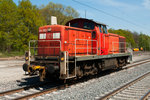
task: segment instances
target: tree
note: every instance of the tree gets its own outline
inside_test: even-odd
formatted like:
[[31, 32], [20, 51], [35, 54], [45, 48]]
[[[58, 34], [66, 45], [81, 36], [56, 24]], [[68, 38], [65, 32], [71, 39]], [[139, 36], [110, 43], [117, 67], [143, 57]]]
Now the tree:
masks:
[[79, 16], [78, 12], [76, 11], [71, 7], [70, 6], [66, 7], [60, 4], [57, 4], [50, 2], [48, 5], [44, 6], [45, 5], [41, 6], [40, 12], [45, 19], [48, 26], [49, 24], [50, 26], [51, 20], [50, 16], [51, 17], [52, 16], [56, 16], [58, 20], [58, 24], [63, 25], [68, 21], [74, 18]]
[[139, 33], [136, 32], [132, 32], [134, 40], [137, 45], [138, 47], [139, 45]]
[[150, 49], [150, 37], [149, 36], [142, 33], [140, 33], [139, 38], [139, 45], [141, 48], [142, 46], [144, 50], [149, 51]]
[[137, 46], [134, 40], [132, 32], [128, 30], [119, 29], [117, 30], [111, 29], [107, 30], [111, 33], [113, 33], [126, 37], [126, 42], [130, 43], [132, 47], [136, 47]]
[[18, 9], [17, 11], [19, 15], [18, 19], [19, 21], [19, 23], [16, 29], [15, 30], [15, 35], [14, 33], [15, 39], [14, 41], [15, 45], [14, 43], [15, 48], [20, 49], [18, 48], [23, 49], [27, 49], [29, 41], [35, 39], [37, 39], [38, 35], [38, 29], [39, 27], [44, 25], [45, 23], [44, 18], [40, 15], [39, 10], [36, 6], [32, 5], [30, 1], [28, 0], [23, 0], [19, 2]]
[[19, 2], [18, 8], [19, 20], [21, 20], [21, 24], [22, 23], [27, 27], [28, 27], [29, 32], [33, 34], [37, 35], [38, 31], [38, 27], [43, 26], [45, 24], [44, 21], [43, 17], [40, 15], [39, 10], [36, 6], [32, 5], [30, 1], [28, 0], [23, 0]]
[[13, 1], [14, 0], [0, 0], [0, 51], [2, 52], [7, 51], [5, 52], [11, 51], [15, 51], [26, 50], [28, 46], [29, 40], [37, 39], [38, 35], [38, 28], [41, 26], [48, 24], [50, 24], [50, 16], [52, 15], [57, 17], [58, 19], [58, 23], [61, 24], [65, 24], [66, 22], [67, 21], [75, 17], [78, 17], [78, 13], [72, 8], [70, 7], [66, 7], [60, 4], [55, 4], [51, 2], [46, 6], [44, 6], [40, 9], [38, 8], [34, 5], [28, 0], [23, 0], [19, 1], [18, 7]]
[[11, 50], [13, 35], [13, 31], [16, 27], [18, 20], [17, 7], [15, 3], [11, 0], [1, 0], [0, 3], [0, 43], [1, 47], [0, 50], [3, 51], [9, 51]]

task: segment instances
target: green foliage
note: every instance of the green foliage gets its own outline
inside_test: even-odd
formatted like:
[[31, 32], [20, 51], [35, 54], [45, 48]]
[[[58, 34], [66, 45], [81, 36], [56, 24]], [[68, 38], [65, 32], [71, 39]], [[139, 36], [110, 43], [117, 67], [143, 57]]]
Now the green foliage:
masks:
[[[44, 18], [40, 15], [39, 10], [36, 6], [33, 6], [29, 0], [23, 0], [19, 2], [18, 8], [18, 12], [19, 16], [18, 18], [20, 22], [18, 26], [15, 31], [16, 34], [14, 34], [16, 39], [15, 40], [15, 45], [16, 43], [15, 47], [18, 49], [24, 49], [26, 50], [28, 46], [29, 41], [32, 40], [37, 39], [38, 33], [38, 29], [39, 27], [44, 25], [45, 23]], [[19, 40], [16, 40], [17, 39]]]
[[11, 48], [13, 41], [12, 42], [13, 36], [13, 32], [16, 27], [18, 22], [17, 15], [17, 7], [15, 3], [11, 0], [2, 0], [0, 3], [0, 43], [1, 47], [0, 50], [3, 51], [8, 51], [8, 53], [11, 49]]
[[44, 25], [45, 23], [45, 22], [44, 18], [40, 15], [39, 10], [36, 6], [33, 6], [29, 0], [24, 0], [20, 1], [18, 6], [11, 0], [4, 0], [0, 2], [0, 38], [0, 47], [1, 45], [0, 51], [4, 52], [4, 51], [8, 52], [12, 51], [16, 51], [27, 50], [28, 48], [28, 44], [29, 40], [36, 39], [37, 39], [38, 29], [39, 27]]
[[51, 16], [56, 16], [58, 20], [58, 24], [63, 25], [68, 21], [76, 17], [79, 17], [79, 14], [71, 7], [70, 6], [66, 7], [60, 4], [56, 4], [51, 2], [47, 5], [45, 7], [44, 5], [41, 7], [40, 12], [45, 19], [48, 26], [49, 25], [50, 25], [51, 20]]
[[28, 29], [28, 33], [29, 32], [36, 35], [38, 34], [38, 27], [43, 26], [45, 24], [42, 16], [40, 15], [39, 10], [36, 6], [33, 6], [29, 0], [23, 0], [19, 2], [18, 9], [19, 19], [23, 25], [24, 24]]
[[139, 38], [139, 47], [143, 47], [145, 49], [143, 50], [150, 51], [150, 37], [147, 35], [140, 33]]
[[9, 52], [0, 52], [0, 57], [13, 57], [17, 55], [17, 56], [21, 56], [24, 55], [24, 51], [10, 51], [12, 52], [7, 53]]
[[134, 40], [132, 32], [128, 30], [124, 30], [120, 29], [116, 30], [112, 29], [107, 30], [111, 33], [114, 33], [119, 35], [122, 36], [126, 37], [126, 42], [130, 43], [132, 47], [136, 47], [138, 45], [134, 42], [136, 41]]
[[[70, 6], [66, 7], [60, 4], [56, 4], [51, 2], [47, 5], [46, 6], [42, 6], [40, 9], [31, 3], [30, 0], [20, 0], [18, 6], [12, 1], [14, 0], [0, 0], [0, 52], [2, 52], [7, 55], [11, 55], [11, 52], [17, 51], [21, 52], [27, 50], [28, 50], [28, 44], [30, 40], [36, 40], [38, 36], [38, 28], [41, 26], [48, 24], [50, 24], [50, 17], [52, 16], [56, 16], [58, 20], [58, 24], [64, 24], [69, 20], [75, 17], [77, 17], [80, 15], [71, 7]], [[12, 54], [16, 54], [18, 53], [14, 53]]]
[[137, 48], [144, 47], [142, 48], [146, 51], [150, 51], [150, 36], [146, 35], [142, 33], [140, 33], [140, 34], [136, 32], [132, 32], [128, 30], [124, 30], [120, 29], [116, 30], [112, 29], [107, 30], [111, 33], [119, 34], [120, 35], [126, 37], [126, 41], [130, 43], [132, 47], [133, 48]]

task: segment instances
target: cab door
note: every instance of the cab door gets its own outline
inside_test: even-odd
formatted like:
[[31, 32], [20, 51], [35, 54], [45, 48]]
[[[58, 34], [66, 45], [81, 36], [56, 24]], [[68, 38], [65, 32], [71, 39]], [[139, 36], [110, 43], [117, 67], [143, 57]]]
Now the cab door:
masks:
[[102, 46], [103, 50], [103, 54], [106, 55], [108, 54], [109, 44], [109, 37], [108, 32], [106, 26], [107, 25], [101, 25], [102, 27], [103, 34], [102, 39], [103, 37], [102, 41], [103, 39], [103, 48]]
[[96, 31], [93, 31], [92, 34], [92, 49], [91, 47], [92, 51], [92, 54], [97, 54], [97, 47], [98, 49], [97, 40], [97, 36]]
[[98, 26], [99, 30], [98, 34], [99, 32], [98, 36], [99, 34], [98, 39], [98, 44], [99, 48], [98, 46], [99, 54], [100, 55], [107, 55], [108, 54], [109, 42], [109, 34], [108, 36], [107, 32], [108, 34], [107, 29], [105, 25], [101, 25], [99, 24]]

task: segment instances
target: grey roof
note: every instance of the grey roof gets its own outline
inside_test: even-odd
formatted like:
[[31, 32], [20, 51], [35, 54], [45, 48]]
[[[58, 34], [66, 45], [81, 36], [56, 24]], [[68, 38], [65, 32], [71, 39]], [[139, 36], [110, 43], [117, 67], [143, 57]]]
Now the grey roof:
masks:
[[97, 21], [95, 21], [95, 23], [107, 26], [109, 26], [101, 22]]

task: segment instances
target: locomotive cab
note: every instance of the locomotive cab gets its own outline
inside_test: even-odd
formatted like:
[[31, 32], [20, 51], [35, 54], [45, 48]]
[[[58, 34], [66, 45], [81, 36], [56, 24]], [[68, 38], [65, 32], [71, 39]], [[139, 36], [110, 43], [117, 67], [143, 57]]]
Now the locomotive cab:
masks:
[[[98, 22], [88, 19], [83, 18], [79, 18], [71, 20], [66, 23], [66, 26], [75, 27], [85, 29], [93, 31], [91, 32], [93, 40], [98, 41], [97, 44], [98, 48], [97, 52], [98, 50], [98, 55], [107, 55], [108, 53], [109, 45], [108, 41], [109, 42], [108, 40], [110, 39], [108, 39], [109, 35], [107, 29], [107, 25], [103, 23]], [[97, 45], [93, 43], [93, 46]]]

